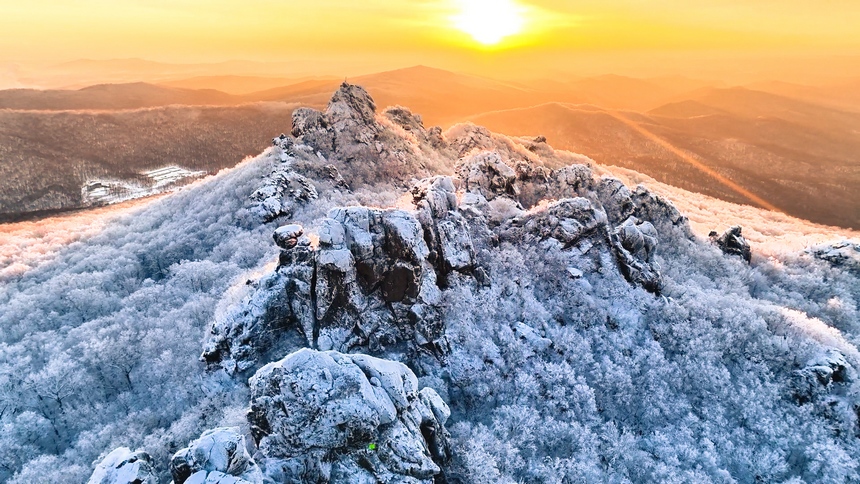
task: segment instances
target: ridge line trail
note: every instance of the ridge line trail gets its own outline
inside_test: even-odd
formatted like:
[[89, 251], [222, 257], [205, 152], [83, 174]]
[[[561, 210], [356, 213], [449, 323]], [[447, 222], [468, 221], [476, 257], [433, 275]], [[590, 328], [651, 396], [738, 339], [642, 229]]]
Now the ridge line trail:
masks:
[[690, 154], [642, 126], [638, 123], [628, 118], [616, 110], [604, 109], [603, 112], [621, 122], [643, 136], [675, 155], [683, 161], [706, 174], [720, 183], [763, 208], [780, 213], [784, 212], [771, 203], [753, 193], [700, 161]]

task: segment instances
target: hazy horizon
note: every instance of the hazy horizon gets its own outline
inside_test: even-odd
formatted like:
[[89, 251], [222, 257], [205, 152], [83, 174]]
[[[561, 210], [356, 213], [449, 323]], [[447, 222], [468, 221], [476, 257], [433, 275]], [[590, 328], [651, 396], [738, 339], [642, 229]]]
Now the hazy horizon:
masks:
[[359, 6], [345, 0], [323, 0], [310, 4], [269, 2], [265, 0], [242, 2], [188, 0], [182, 3], [117, 1], [106, 4], [96, 1], [41, 0], [24, 5], [0, 1], [0, 28], [6, 33], [0, 41], [0, 87], [57, 88], [97, 82], [123, 82], [152, 79], [154, 63], [199, 67], [199, 75], [244, 75], [286, 77], [348, 77], [420, 65], [505, 80], [576, 77], [612, 74], [640, 77], [679, 75], [738, 84], [768, 80], [815, 83], [860, 76], [860, 40], [855, 31], [860, 22], [860, 3], [838, 0], [814, 5], [796, 0], [777, 2], [766, 0], [718, 2], [711, 0], [694, 5], [676, 0], [645, 3], [629, 0], [566, 2], [555, 0], [414, 0], [407, 2], [372, 0]]
[[[695, 53], [661, 53], [650, 55], [607, 53], [580, 54], [577, 59], [553, 70], [539, 71], [525, 69], [515, 72], [498, 69], [483, 62], [459, 65], [443, 62], [395, 61], [375, 63], [333, 63], [327, 68], [324, 62], [272, 62], [231, 59], [214, 62], [198, 62], [180, 63], [138, 58], [93, 59], [80, 58], [54, 63], [0, 62], [0, 89], [76, 89], [98, 84], [131, 83], [136, 82], [165, 83], [197, 77], [232, 76], [280, 79], [286, 81], [282, 85], [312, 79], [349, 78], [422, 66], [501, 81], [524, 82], [543, 80], [557, 80], [566, 81], [611, 75], [644, 79], [670, 77], [681, 77], [731, 85], [743, 85], [769, 81], [776, 81], [813, 86], [819, 86], [860, 79], [860, 55], [802, 55], [760, 56], [723, 53], [705, 57]], [[529, 65], [519, 60], [512, 60], [506, 63], [513, 66]], [[504, 53], [498, 55], [513, 56], [518, 54]]]

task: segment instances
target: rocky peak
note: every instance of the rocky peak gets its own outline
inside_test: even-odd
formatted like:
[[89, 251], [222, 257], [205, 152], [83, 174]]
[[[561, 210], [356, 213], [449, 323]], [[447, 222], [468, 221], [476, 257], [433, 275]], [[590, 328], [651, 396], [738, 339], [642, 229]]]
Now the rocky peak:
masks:
[[368, 126], [375, 124], [376, 106], [375, 102], [366, 90], [360, 86], [343, 82], [340, 87], [333, 95], [325, 112], [325, 114], [332, 123], [335, 129], [343, 130], [347, 129], [347, 122], [351, 121], [357, 124]]
[[713, 230], [709, 235], [711, 241], [715, 244], [726, 254], [742, 257], [748, 264], [751, 260], [751, 249], [750, 245], [742, 235], [742, 227], [735, 226], [728, 229], [724, 234], [720, 236]]

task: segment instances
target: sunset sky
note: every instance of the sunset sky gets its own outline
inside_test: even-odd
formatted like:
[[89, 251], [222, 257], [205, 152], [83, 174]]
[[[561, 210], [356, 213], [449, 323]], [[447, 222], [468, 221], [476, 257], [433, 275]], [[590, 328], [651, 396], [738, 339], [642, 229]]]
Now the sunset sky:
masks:
[[741, 51], [746, 55], [827, 54], [860, 55], [860, 3], [855, 0], [646, 0], [317, 0], [313, 1], [227, 0], [0, 0], [0, 63], [55, 63], [78, 59], [140, 58], [175, 63], [217, 62], [232, 59], [295, 62], [310, 74], [309, 62], [328, 72], [382, 69], [422, 63], [455, 69], [512, 71], [510, 62], [530, 58], [529, 69], [560, 69], [557, 62], [600, 56], [620, 58], [631, 53], [730, 55]]

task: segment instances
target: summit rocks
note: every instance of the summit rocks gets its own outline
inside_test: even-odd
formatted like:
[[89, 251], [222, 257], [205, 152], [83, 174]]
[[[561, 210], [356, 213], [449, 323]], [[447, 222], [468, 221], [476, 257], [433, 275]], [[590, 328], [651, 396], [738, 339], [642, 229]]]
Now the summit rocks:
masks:
[[[480, 259], [492, 257], [501, 241], [521, 247], [554, 240], [561, 249], [588, 253], [595, 268], [615, 260], [615, 269], [632, 284], [659, 295], [662, 285], [661, 269], [653, 259], [661, 231], [687, 236], [687, 222], [671, 205], [640, 187], [633, 192], [612, 177], [595, 180], [588, 165], [574, 165], [553, 169], [521, 160], [512, 166], [502, 153], [512, 153], [503, 149], [469, 154], [455, 164], [458, 177], [438, 176], [422, 179], [410, 187], [412, 207], [386, 209], [357, 206], [333, 208], [309, 230], [292, 223], [275, 230], [274, 239], [282, 250], [277, 270], [253, 283], [249, 294], [213, 323], [202, 359], [231, 373], [255, 367], [258, 356], [274, 348], [295, 351], [297, 345], [344, 352], [427, 354], [444, 360], [446, 352], [444, 293], [456, 287], [467, 287], [474, 291], [494, 283]], [[336, 112], [349, 112], [347, 127], [369, 119], [370, 106], [362, 96], [342, 94]], [[422, 129], [416, 119], [412, 131]]]
[[[555, 241], [561, 249], [586, 254], [595, 268], [609, 264], [632, 284], [658, 294], [663, 283], [654, 255], [660, 237], [690, 236], [686, 219], [670, 204], [640, 187], [630, 190], [614, 177], [595, 178], [587, 159], [554, 150], [541, 140], [502, 137], [475, 125], [458, 125], [446, 132], [425, 128], [420, 117], [401, 107], [393, 107], [378, 115], [372, 98], [360, 87], [343, 83], [324, 112], [301, 108], [294, 113], [292, 136], [274, 139], [283, 166], [265, 181], [253, 198], [264, 219], [288, 222], [272, 235], [281, 251], [277, 270], [249, 283], [246, 296], [229, 307], [213, 323], [201, 359], [232, 374], [252, 369], [267, 352], [293, 351], [301, 347], [378, 355], [428, 355], [443, 361], [448, 350], [445, 327], [445, 292], [459, 288], [473, 292], [494, 285], [486, 266], [504, 241], [518, 247]], [[323, 217], [300, 219], [300, 207], [323, 204], [327, 197], [350, 190], [375, 190], [393, 184], [412, 196], [397, 208], [354, 206], [329, 209]], [[425, 176], [431, 172], [455, 174]]]

